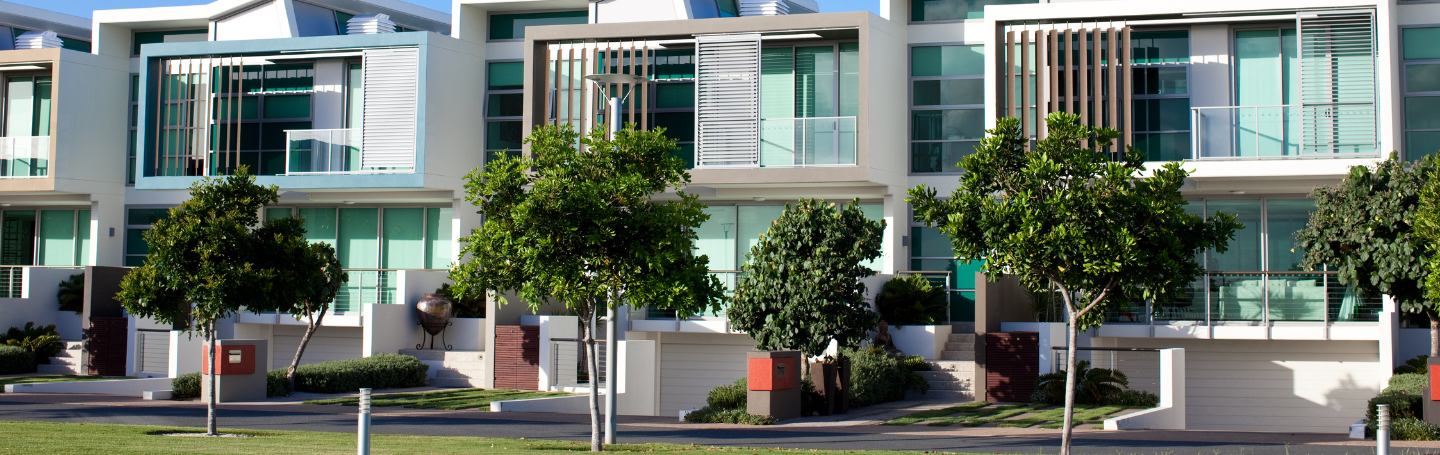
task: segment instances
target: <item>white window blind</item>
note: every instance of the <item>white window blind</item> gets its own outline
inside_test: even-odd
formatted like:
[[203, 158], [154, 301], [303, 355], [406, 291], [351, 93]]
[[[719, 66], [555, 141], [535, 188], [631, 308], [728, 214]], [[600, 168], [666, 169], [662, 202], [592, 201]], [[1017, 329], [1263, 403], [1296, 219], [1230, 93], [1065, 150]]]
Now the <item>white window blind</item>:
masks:
[[418, 48], [395, 48], [391, 49], [368, 49], [364, 51], [363, 72], [364, 102], [362, 129], [361, 169], [387, 168], [392, 169], [414, 168], [416, 143], [418, 110]]
[[759, 106], [760, 34], [737, 34], [733, 35], [697, 35], [696, 104], [696, 152], [697, 166], [755, 166], [758, 162], [759, 132]]

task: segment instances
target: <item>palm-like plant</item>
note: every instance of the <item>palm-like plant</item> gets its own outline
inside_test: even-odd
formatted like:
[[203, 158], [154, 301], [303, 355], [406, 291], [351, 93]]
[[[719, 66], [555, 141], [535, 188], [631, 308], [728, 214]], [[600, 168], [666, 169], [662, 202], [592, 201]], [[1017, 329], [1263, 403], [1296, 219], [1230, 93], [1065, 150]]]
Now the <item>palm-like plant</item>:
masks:
[[[1078, 361], [1076, 368], [1076, 402], [1083, 404], [1100, 404], [1105, 402], [1108, 398], [1117, 394], [1128, 388], [1128, 378], [1123, 372], [1114, 369], [1090, 368], [1090, 361]], [[1036, 388], [1053, 397], [1063, 397], [1065, 393], [1066, 371], [1061, 370], [1041, 375], [1037, 379]]]
[[1428, 371], [1428, 360], [1429, 356], [1423, 354], [1405, 361], [1404, 364], [1394, 368], [1393, 373], [1398, 374], [1413, 373], [1426, 374]]
[[57, 295], [60, 311], [73, 311], [78, 314], [82, 313], [83, 309], [84, 289], [84, 273], [78, 274], [70, 275], [68, 279], [60, 282], [58, 288]]
[[883, 321], [895, 326], [912, 325], [933, 325], [944, 322], [940, 318], [944, 313], [947, 302], [943, 297], [946, 290], [942, 287], [933, 286], [928, 279], [918, 274], [912, 274], [907, 276], [894, 278], [885, 283], [875, 300], [876, 305]]

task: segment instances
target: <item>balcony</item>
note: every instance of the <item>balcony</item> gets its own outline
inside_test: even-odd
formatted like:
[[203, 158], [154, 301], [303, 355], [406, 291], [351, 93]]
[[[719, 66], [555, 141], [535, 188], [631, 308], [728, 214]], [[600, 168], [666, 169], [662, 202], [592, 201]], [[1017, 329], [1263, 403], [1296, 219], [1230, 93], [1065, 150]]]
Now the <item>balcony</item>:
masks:
[[362, 153], [362, 133], [360, 129], [328, 129], [286, 130], [286, 175], [384, 174], [403, 173], [413, 173], [413, 166], [405, 167], [394, 166], [393, 162], [376, 163], [374, 157]]
[[1265, 106], [1192, 107], [1192, 160], [1247, 160], [1341, 158], [1376, 158], [1375, 127], [1373, 120], [1375, 111], [1372, 105], [1309, 107], [1294, 105], [1271, 105]]
[[48, 165], [50, 136], [23, 136], [21, 137], [6, 137], [0, 138], [0, 178], [42, 178], [48, 176]]
[[1106, 315], [1106, 322], [1157, 324], [1185, 321], [1202, 322], [1206, 325], [1239, 324], [1267, 324], [1275, 322], [1333, 323], [1338, 322], [1378, 322], [1381, 299], [1363, 296], [1355, 289], [1340, 283], [1335, 272], [1212, 272], [1202, 276], [1170, 302], [1160, 304], [1157, 310], [1154, 303], [1138, 304], [1110, 310]]
[[759, 165], [763, 167], [807, 167], [830, 166], [852, 166], [856, 164], [856, 117], [842, 117], [781, 118], [760, 120], [760, 140]]
[[[630, 322], [629, 330], [636, 331], [680, 332], [732, 333], [728, 320], [724, 315], [724, 308], [717, 312], [708, 311], [682, 318], [676, 311], [649, 307], [637, 307], [631, 309], [628, 315]], [[709, 273], [720, 281], [727, 297], [732, 297], [742, 271], [727, 270], [729, 271], [710, 271]]]

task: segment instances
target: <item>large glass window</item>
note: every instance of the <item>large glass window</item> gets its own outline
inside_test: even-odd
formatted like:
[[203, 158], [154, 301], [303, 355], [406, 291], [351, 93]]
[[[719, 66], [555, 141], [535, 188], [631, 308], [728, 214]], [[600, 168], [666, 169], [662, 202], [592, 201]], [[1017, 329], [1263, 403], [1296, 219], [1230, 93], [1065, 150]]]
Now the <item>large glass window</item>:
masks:
[[954, 45], [950, 46], [919, 46], [911, 48], [910, 65], [911, 100], [910, 139], [910, 172], [915, 174], [928, 173], [960, 173], [959, 162], [963, 157], [972, 153], [984, 133], [984, 64], [983, 45]]
[[855, 124], [858, 113], [858, 42], [811, 46], [789, 46], [762, 48], [760, 93], [761, 115], [760, 166], [842, 165], [855, 163]]
[[[924, 272], [940, 272], [944, 274], [950, 290], [950, 321], [974, 321], [976, 274], [981, 270], [982, 262], [977, 260], [967, 264], [954, 254], [953, 247], [949, 237], [943, 234], [939, 229], [928, 227], [923, 223], [915, 221], [912, 216], [909, 225], [910, 256], [909, 271]], [[938, 284], [938, 279], [931, 279]]]
[[5, 145], [9, 148], [5, 157], [0, 158], [0, 175], [11, 177], [31, 177], [48, 175], [49, 141], [29, 138], [50, 136], [51, 116], [51, 90], [52, 84], [50, 76], [29, 75], [25, 76], [12, 76], [5, 78], [4, 96], [5, 100], [4, 136], [8, 138]]
[[312, 128], [312, 94], [314, 90], [314, 69], [312, 63], [247, 66], [238, 71], [226, 70], [217, 75], [213, 90], [216, 96], [211, 133], [211, 151], [217, 157], [211, 161], [216, 174], [230, 173], [240, 165], [248, 165], [251, 173], [257, 175], [277, 175], [285, 173], [287, 142], [286, 130], [303, 130]]
[[1440, 151], [1440, 45], [1440, 27], [1402, 28], [1402, 64], [1403, 68], [1402, 81], [1405, 96], [1403, 121], [1404, 137], [1404, 151], [1406, 159], [1415, 160]]
[[148, 244], [144, 238], [144, 233], [152, 228], [154, 223], [167, 217], [169, 209], [165, 208], [132, 208], [127, 210], [124, 249], [124, 266], [137, 267], [143, 265], [148, 252]]
[[490, 14], [489, 40], [512, 40], [525, 38], [524, 29], [529, 26], [584, 24], [588, 22], [588, 11], [568, 11], [514, 14]]
[[1191, 158], [1191, 118], [1188, 85], [1189, 57], [1188, 31], [1173, 31], [1136, 32], [1132, 34], [1132, 47], [1133, 131], [1136, 149], [1146, 153], [1148, 161], [1177, 161]]
[[1240, 30], [1235, 32], [1236, 75], [1235, 106], [1242, 106], [1234, 111], [1236, 156], [1275, 156], [1296, 155], [1300, 153], [1300, 110], [1297, 105], [1299, 101], [1299, 62], [1295, 29]]
[[182, 42], [205, 41], [208, 37], [209, 29], [190, 29], [188, 30], [154, 31], [134, 32], [132, 43], [132, 56], [139, 56], [140, 54], [142, 45], [147, 44], [178, 42]]
[[942, 21], [973, 19], [979, 19], [983, 18], [984, 7], [988, 5], [999, 5], [1037, 3], [1039, 0], [913, 0], [911, 4], [911, 22]]
[[[703, 210], [711, 217], [697, 229], [696, 253], [709, 256], [711, 270], [737, 270], [747, 260], [752, 248], [758, 245], [760, 236], [767, 233], [772, 223], [780, 217], [784, 210], [784, 205], [726, 205], [712, 204]], [[862, 203], [861, 208], [868, 220], [883, 220], [883, 205], [878, 203]], [[889, 255], [888, 249], [884, 249], [881, 257], [867, 265], [878, 271], [883, 265], [882, 260]], [[887, 231], [895, 227], [887, 226]]]
[[489, 62], [487, 66], [487, 85], [485, 113], [486, 123], [485, 155], [486, 163], [504, 153], [514, 157], [519, 155], [524, 136], [522, 126], [524, 63], [517, 61]]

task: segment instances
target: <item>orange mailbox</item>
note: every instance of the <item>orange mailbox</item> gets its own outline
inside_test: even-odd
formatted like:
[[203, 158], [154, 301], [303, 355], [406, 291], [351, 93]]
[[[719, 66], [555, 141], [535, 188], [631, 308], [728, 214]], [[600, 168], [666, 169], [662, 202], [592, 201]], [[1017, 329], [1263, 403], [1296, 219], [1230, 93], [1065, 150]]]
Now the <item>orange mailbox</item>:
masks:
[[796, 379], [799, 375], [799, 369], [795, 357], [784, 357], [780, 358], [748, 358], [748, 375], [747, 382], [749, 391], [767, 391], [788, 390], [794, 388], [796, 384]]
[[747, 412], [751, 414], [771, 416], [778, 420], [784, 420], [800, 417], [800, 368], [801, 354], [797, 351], [749, 351], [747, 355]]
[[[221, 345], [214, 348], [219, 353], [216, 361], [217, 376], [228, 375], [245, 375], [254, 374], [255, 370], [256, 352], [254, 345], [247, 345], [229, 346]], [[210, 352], [202, 349], [202, 374], [209, 374], [209, 368], [210, 364], [209, 357]]]

